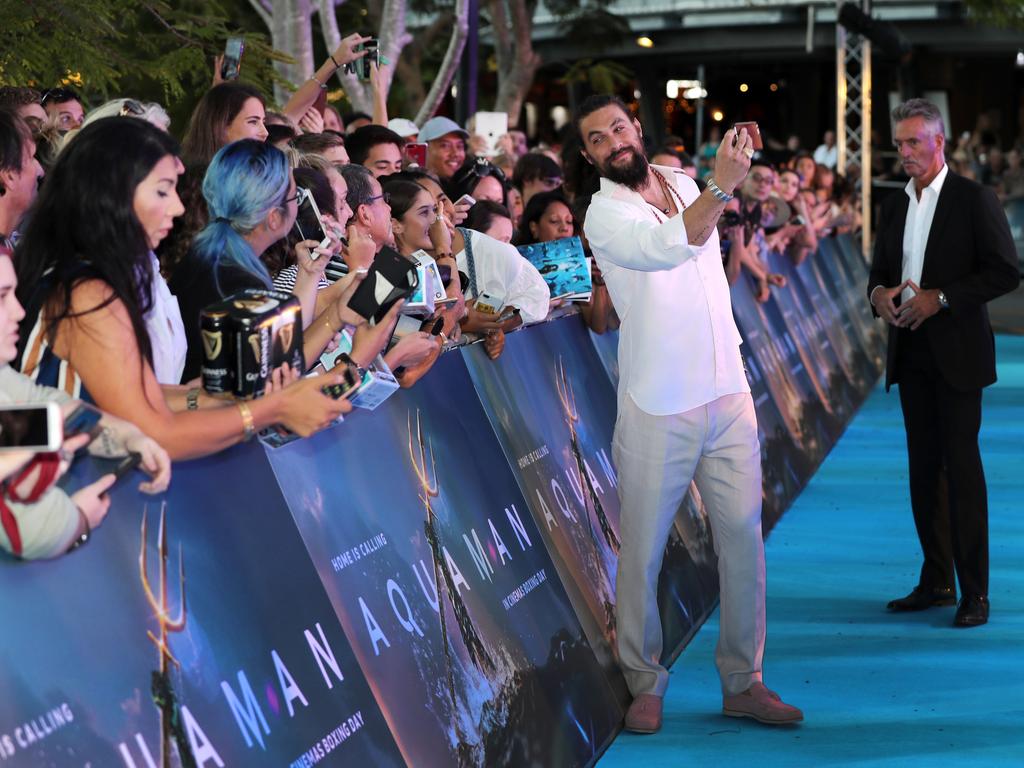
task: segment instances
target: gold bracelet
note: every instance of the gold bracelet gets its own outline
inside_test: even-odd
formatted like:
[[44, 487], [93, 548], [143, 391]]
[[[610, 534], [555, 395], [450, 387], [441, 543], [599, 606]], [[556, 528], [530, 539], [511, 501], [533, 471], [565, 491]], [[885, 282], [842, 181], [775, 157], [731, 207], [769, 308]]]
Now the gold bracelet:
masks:
[[251, 410], [246, 402], [238, 402], [237, 405], [242, 418], [244, 434], [243, 439], [247, 441], [251, 439], [255, 433], [255, 425], [253, 416]]

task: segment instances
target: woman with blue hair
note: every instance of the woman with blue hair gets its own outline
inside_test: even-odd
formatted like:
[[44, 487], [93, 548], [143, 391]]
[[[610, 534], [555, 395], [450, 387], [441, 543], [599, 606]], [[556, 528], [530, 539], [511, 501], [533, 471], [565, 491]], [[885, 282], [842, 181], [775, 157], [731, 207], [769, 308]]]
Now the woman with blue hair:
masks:
[[304, 436], [329, 424], [352, 406], [324, 395], [320, 387], [341, 381], [341, 377], [296, 382], [250, 403], [219, 399], [179, 386], [161, 386], [154, 372], [154, 347], [160, 347], [160, 336], [150, 333], [146, 321], [154, 302], [154, 266], [151, 256], [184, 210], [174, 187], [182, 170], [177, 143], [163, 131], [136, 118], [105, 118], [85, 127], [61, 154], [40, 191], [16, 252], [18, 298], [27, 310], [20, 324], [19, 367], [39, 384], [55, 386], [137, 426], [166, 449], [172, 459], [194, 458], [226, 449], [270, 425], [281, 424]]
[[[170, 288], [178, 297], [189, 345], [183, 380], [189, 380], [199, 374], [202, 358], [200, 315], [203, 308], [245, 288], [272, 288], [272, 278], [259, 256], [289, 233], [296, 218], [299, 195], [286, 155], [274, 146], [255, 140], [247, 139], [224, 146], [214, 155], [203, 181], [203, 192], [210, 214], [210, 222], [195, 238], [187, 256], [176, 268], [170, 280]], [[304, 351], [308, 366], [312, 365], [323, 350], [345, 324], [360, 325], [364, 320], [347, 308], [347, 301], [364, 272], [345, 279], [351, 284], [314, 319], [316, 290], [302, 290], [306, 282], [317, 284], [329, 259], [327, 255], [320, 257], [316, 241], [301, 241], [296, 246], [296, 260], [299, 266], [295, 293], [306, 298], [302, 316], [312, 320], [304, 332]]]

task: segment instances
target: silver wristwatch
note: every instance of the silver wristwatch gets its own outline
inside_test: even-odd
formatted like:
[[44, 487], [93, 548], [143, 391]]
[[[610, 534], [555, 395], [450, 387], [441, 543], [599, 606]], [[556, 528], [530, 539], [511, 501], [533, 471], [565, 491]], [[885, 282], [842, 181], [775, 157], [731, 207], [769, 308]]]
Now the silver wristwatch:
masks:
[[941, 309], [949, 309], [949, 303], [947, 298], [943, 291], [939, 290], [938, 295], [938, 299]]

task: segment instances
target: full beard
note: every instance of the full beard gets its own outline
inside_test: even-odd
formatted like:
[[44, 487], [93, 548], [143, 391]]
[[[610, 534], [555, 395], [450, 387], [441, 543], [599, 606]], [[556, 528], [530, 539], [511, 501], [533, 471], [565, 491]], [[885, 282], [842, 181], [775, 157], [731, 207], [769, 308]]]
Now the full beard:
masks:
[[631, 147], [627, 150], [631, 156], [630, 162], [624, 166], [614, 164], [614, 156], [609, 158], [599, 170], [602, 176], [613, 182], [623, 185], [635, 191], [641, 188], [647, 180], [649, 171], [649, 165], [645, 156], [634, 147]]

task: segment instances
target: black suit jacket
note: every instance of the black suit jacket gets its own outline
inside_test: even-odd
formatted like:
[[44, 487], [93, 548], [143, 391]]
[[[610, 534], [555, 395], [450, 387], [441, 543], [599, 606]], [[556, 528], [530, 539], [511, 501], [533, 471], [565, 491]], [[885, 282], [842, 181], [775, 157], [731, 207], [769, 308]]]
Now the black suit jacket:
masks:
[[[950, 386], [963, 391], [986, 387], [996, 381], [994, 341], [986, 307], [987, 302], [1016, 288], [1020, 279], [1015, 248], [1005, 213], [993, 191], [949, 171], [938, 199], [926, 246], [920, 285], [921, 289], [940, 289], [946, 296], [950, 307], [929, 318], [914, 332], [927, 338], [941, 373]], [[902, 283], [903, 238], [909, 199], [902, 191], [889, 197], [881, 211], [867, 290], [869, 297], [876, 286], [894, 287]], [[890, 325], [887, 362], [886, 389], [898, 381], [897, 359], [899, 340], [898, 329]]]

